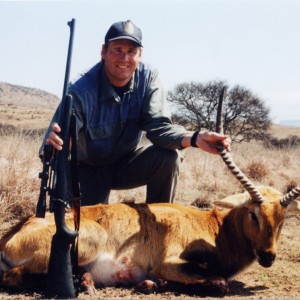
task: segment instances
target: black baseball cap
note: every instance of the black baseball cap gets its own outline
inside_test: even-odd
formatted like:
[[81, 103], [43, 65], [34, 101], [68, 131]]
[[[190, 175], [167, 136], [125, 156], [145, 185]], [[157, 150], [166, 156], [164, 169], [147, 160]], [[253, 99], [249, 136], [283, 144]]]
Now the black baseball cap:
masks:
[[109, 29], [105, 36], [105, 44], [106, 44], [110, 41], [118, 40], [121, 39], [125, 39], [130, 40], [142, 47], [142, 31], [130, 20], [126, 20], [128, 21], [123, 21], [114, 23]]

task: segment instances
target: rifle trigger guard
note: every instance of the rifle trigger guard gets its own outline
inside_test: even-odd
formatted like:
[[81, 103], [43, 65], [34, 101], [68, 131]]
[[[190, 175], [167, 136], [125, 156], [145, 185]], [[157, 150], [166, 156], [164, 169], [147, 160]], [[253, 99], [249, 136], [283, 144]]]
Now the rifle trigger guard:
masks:
[[54, 202], [59, 202], [63, 204], [66, 208], [69, 208], [69, 206], [67, 202], [61, 199], [57, 198], [53, 198], [52, 200], [54, 204]]

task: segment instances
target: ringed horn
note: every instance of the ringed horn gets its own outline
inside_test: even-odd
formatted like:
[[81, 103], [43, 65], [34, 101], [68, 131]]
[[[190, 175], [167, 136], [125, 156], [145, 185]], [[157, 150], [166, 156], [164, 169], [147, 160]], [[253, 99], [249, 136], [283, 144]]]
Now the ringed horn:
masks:
[[291, 191], [281, 198], [280, 203], [283, 207], [286, 207], [294, 200], [300, 195], [300, 186], [296, 186], [298, 187], [293, 188]]
[[[259, 203], [261, 203], [264, 201], [262, 196], [260, 192], [258, 190], [242, 171], [237, 167], [233, 160], [231, 156], [226, 150], [220, 141], [217, 146], [218, 149], [222, 158], [226, 165], [232, 173], [248, 192], [250, 194], [252, 201]], [[223, 133], [223, 101], [226, 88], [224, 86], [223, 88], [220, 95], [219, 100], [217, 111], [216, 124], [216, 132], [224, 134]]]
[[[258, 190], [242, 171], [236, 166], [230, 154], [226, 150], [221, 143], [218, 143], [218, 149], [223, 160], [229, 169], [238, 180], [248, 192], [254, 202], [261, 203], [264, 201], [262, 196]], [[224, 86], [220, 94], [219, 101], [217, 111], [216, 128], [216, 132], [223, 133], [223, 101], [225, 93], [225, 88]], [[292, 189], [289, 193], [288, 193], [280, 199], [280, 203], [283, 207], [287, 207], [288, 205], [300, 195], [300, 185]]]

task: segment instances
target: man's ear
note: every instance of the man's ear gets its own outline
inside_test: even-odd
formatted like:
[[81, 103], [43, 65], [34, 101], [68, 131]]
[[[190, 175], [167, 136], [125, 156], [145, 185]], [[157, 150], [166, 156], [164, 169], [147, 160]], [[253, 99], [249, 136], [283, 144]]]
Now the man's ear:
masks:
[[102, 45], [101, 52], [101, 56], [102, 60], [105, 60], [106, 50], [106, 49], [105, 45]]
[[141, 61], [142, 55], [142, 47], [138, 48], [140, 49], [139, 61]]

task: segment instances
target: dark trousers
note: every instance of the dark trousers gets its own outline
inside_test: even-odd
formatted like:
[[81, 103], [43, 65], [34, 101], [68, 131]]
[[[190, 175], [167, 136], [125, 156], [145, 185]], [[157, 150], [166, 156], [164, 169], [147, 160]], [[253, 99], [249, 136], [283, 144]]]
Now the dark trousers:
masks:
[[179, 168], [181, 161], [181, 157], [179, 151], [175, 150], [169, 150], [151, 145], [150, 146], [142, 147], [124, 157], [112, 165], [98, 166], [91, 166], [79, 163], [78, 170], [78, 175], [80, 184], [80, 188], [82, 196], [82, 205], [93, 205], [99, 203], [108, 203], [109, 199], [110, 190], [122, 190], [131, 189], [146, 185], [147, 189], [146, 203], [169, 202], [173, 202], [175, 194], [179, 173]]

